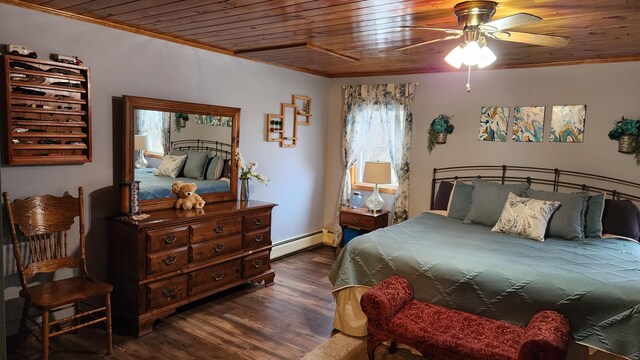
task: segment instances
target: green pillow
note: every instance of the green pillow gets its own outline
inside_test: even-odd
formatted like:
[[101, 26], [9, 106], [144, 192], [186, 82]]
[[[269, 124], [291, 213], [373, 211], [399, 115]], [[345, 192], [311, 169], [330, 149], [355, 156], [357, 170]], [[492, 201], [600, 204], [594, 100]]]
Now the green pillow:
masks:
[[561, 238], [572, 240], [581, 240], [585, 238], [585, 223], [584, 219], [588, 196], [585, 192], [577, 193], [564, 193], [531, 189], [526, 192], [526, 197], [540, 200], [553, 201], [559, 201], [561, 205], [552, 216], [549, 222], [548, 231], [548, 235], [552, 237]]
[[453, 218], [457, 219], [462, 220], [466, 217], [470, 209], [473, 187], [471, 184], [467, 184], [460, 181], [456, 181], [453, 188], [447, 216]]
[[205, 152], [194, 151], [190, 150], [183, 170], [184, 176], [195, 179], [200, 180], [204, 179], [205, 166], [206, 166], [208, 158], [208, 154]]
[[214, 157], [210, 159], [208, 166], [206, 170], [206, 177], [204, 177], [208, 180], [217, 180], [220, 176], [221, 170], [221, 166], [218, 164], [220, 164], [222, 160], [220, 156], [214, 156]]
[[601, 238], [603, 230], [602, 221], [605, 199], [605, 194], [604, 193], [589, 196], [585, 215], [585, 237], [590, 238]]
[[506, 185], [485, 181], [481, 179], [473, 179], [473, 191], [470, 211], [464, 220], [465, 223], [470, 223], [481, 224], [494, 227], [501, 215], [510, 192], [517, 196], [522, 196], [525, 191], [530, 185], [526, 183], [510, 184]]

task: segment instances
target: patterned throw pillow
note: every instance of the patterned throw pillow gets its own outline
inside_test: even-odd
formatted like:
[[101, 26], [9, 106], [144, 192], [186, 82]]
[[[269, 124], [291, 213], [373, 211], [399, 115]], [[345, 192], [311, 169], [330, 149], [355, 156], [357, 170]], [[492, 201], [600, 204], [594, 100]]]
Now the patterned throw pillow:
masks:
[[549, 219], [556, 209], [560, 206], [560, 202], [556, 201], [548, 201], [519, 197], [512, 193], [509, 193], [507, 200], [504, 206], [503, 211], [498, 221], [491, 231], [495, 232], [508, 233], [543, 242], [546, 229]]
[[186, 155], [165, 155], [162, 161], [155, 173], [155, 175], [164, 176], [168, 176], [174, 178], [178, 176], [182, 169], [186, 161], [187, 157]]

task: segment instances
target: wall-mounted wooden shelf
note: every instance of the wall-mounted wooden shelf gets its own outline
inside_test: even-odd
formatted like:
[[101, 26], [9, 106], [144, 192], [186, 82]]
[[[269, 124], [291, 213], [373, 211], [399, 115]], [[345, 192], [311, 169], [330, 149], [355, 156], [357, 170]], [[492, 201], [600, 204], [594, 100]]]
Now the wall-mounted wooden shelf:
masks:
[[[5, 107], [6, 111], [5, 126], [7, 136], [5, 162], [12, 165], [37, 165], [80, 164], [92, 161], [90, 85], [90, 71], [87, 67], [10, 55], [4, 55], [3, 60], [3, 76]], [[70, 84], [69, 86], [60, 83]]]
[[[279, 142], [280, 146], [289, 148], [296, 147], [298, 138], [297, 135], [297, 125], [303, 125], [307, 126], [311, 124], [311, 115], [310, 110], [311, 102], [311, 98], [307, 96], [297, 95], [292, 95], [292, 103], [281, 103], [281, 114], [267, 114], [266, 123], [266, 141], [271, 142]], [[287, 117], [287, 109], [291, 109], [291, 118]], [[298, 119], [304, 119], [303, 121]]]

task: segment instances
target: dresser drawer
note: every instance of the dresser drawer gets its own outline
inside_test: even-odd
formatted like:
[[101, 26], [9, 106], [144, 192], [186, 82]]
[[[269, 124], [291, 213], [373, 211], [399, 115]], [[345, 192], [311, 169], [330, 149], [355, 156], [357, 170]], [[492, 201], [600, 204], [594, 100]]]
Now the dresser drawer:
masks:
[[271, 251], [267, 250], [248, 256], [242, 260], [243, 277], [249, 277], [253, 275], [258, 274], [265, 271], [270, 269], [270, 252]]
[[191, 251], [191, 262], [197, 262], [234, 253], [242, 249], [242, 236], [239, 234], [231, 237], [213, 240], [190, 245]]
[[189, 240], [189, 230], [186, 226], [177, 228], [149, 231], [146, 235], [148, 252], [161, 251], [186, 245]]
[[229, 218], [216, 219], [206, 223], [192, 225], [193, 232], [192, 241], [194, 243], [225, 237], [240, 233], [242, 230], [242, 217], [231, 217]]
[[259, 248], [271, 245], [270, 233], [270, 229], [265, 229], [267, 230], [258, 231], [247, 233], [243, 235], [243, 247], [250, 250]]
[[340, 225], [360, 229], [371, 230], [375, 230], [375, 218], [356, 214], [346, 213], [340, 212]]
[[182, 275], [170, 279], [157, 282], [147, 285], [147, 292], [148, 308], [149, 310], [165, 306], [183, 299], [187, 297], [188, 291], [188, 279], [187, 275]]
[[271, 222], [271, 211], [262, 211], [260, 212], [256, 212], [248, 214], [244, 216], [244, 231], [247, 232], [267, 227], [269, 227]]
[[187, 264], [188, 260], [188, 248], [184, 246], [184, 248], [161, 252], [151, 254], [147, 254], [147, 273], [151, 274], [168, 271], [175, 270]]
[[207, 291], [241, 279], [241, 260], [239, 259], [217, 265], [201, 270], [194, 272], [189, 275], [190, 281], [190, 293], [192, 295]]

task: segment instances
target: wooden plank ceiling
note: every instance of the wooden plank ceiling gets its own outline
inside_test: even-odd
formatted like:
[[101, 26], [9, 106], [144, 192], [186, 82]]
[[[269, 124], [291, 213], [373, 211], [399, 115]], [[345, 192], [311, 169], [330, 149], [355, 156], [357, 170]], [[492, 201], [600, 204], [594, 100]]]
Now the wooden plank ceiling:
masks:
[[[461, 40], [442, 41], [403, 51], [393, 51], [398, 47], [441, 37], [442, 33], [432, 31], [400, 29], [400, 25], [419, 25], [457, 29], [458, 25], [452, 10], [457, 1], [395, 0], [185, 0], [8, 0], [12, 4], [78, 18], [216, 51], [330, 77], [336, 77], [449, 71], [454, 70], [442, 60]], [[541, 23], [512, 29], [518, 31], [571, 37], [571, 42], [563, 48], [551, 48], [489, 39], [488, 44], [499, 58], [490, 68], [532, 67], [579, 63], [640, 60], [640, 0], [504, 0], [500, 2], [493, 20], [520, 12], [527, 12], [543, 18]]]

